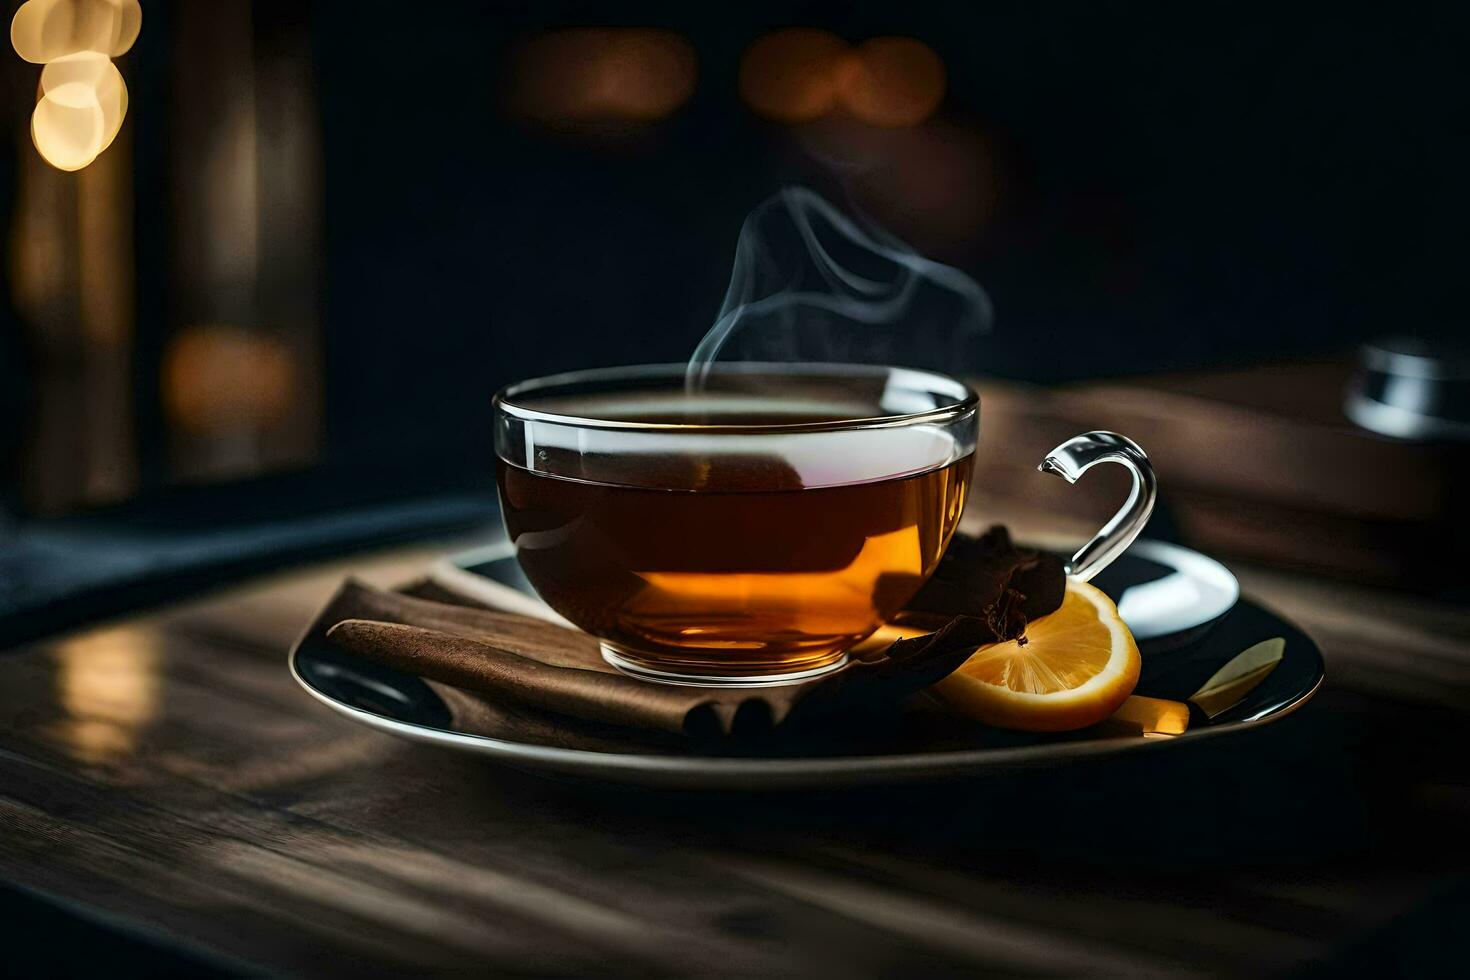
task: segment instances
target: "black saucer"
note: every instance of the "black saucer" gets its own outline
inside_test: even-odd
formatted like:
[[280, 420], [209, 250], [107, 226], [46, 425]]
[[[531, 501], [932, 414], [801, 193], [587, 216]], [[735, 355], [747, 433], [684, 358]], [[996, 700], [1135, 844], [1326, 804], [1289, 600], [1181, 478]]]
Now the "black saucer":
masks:
[[[1286, 640], [1284, 658], [1271, 675], [1224, 715], [1177, 736], [1120, 735], [1100, 728], [1050, 735], [1004, 732], [956, 719], [907, 720], [785, 746], [719, 747], [631, 736], [624, 751], [579, 747], [574, 732], [538, 743], [454, 730], [449, 710], [431, 688], [416, 676], [379, 666], [326, 645], [304, 645], [292, 654], [291, 668], [298, 681], [314, 697], [358, 722], [401, 737], [491, 756], [520, 768], [622, 782], [700, 788], [826, 786], [952, 777], [1026, 766], [1070, 763], [1098, 755], [1179, 747], [1264, 724], [1286, 715], [1311, 697], [1324, 679], [1323, 661], [1316, 644], [1296, 627], [1250, 599], [1237, 600], [1228, 610], [1197, 622], [1215, 606], [1200, 603], [1193, 618], [1171, 603], [1191, 592], [1186, 581], [1153, 590], [1156, 617], [1173, 616], [1184, 629], [1142, 638], [1143, 668], [1136, 695], [1183, 701], [1231, 657], [1259, 641], [1279, 636]], [[1121, 559], [1096, 583], [1125, 604], [1129, 590], [1206, 568], [1188, 557], [1210, 561], [1184, 548], [1144, 546]], [[461, 591], [477, 577], [492, 596], [516, 589], [523, 598], [529, 589], [506, 545], [443, 562], [434, 574]]]

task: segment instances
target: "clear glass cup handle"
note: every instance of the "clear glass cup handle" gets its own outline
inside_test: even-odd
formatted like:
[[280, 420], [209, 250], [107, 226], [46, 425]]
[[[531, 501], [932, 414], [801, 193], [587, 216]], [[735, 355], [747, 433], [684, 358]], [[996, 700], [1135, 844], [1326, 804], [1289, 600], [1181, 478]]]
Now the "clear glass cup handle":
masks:
[[1069, 483], [1075, 483], [1087, 470], [1100, 463], [1115, 462], [1128, 469], [1133, 479], [1129, 496], [1121, 508], [1086, 545], [1076, 552], [1065, 568], [1069, 576], [1083, 582], [1090, 580], [1123, 553], [1143, 529], [1153, 509], [1157, 494], [1156, 475], [1143, 449], [1131, 440], [1119, 434], [1106, 431], [1093, 431], [1076, 436], [1053, 449], [1038, 467], [1040, 471], [1059, 475]]

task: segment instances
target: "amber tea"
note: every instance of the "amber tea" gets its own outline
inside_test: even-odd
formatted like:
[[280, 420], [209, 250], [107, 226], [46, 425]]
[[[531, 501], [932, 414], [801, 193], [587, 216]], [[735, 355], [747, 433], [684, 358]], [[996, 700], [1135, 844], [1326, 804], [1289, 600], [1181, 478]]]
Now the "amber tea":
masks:
[[832, 669], [913, 595], [933, 570], [958, 522], [969, 484], [976, 429], [976, 397], [964, 385], [942, 376], [890, 368], [818, 365], [724, 365], [698, 389], [687, 387], [680, 368], [649, 367], [587, 372], [523, 383], [497, 396], [498, 481], [504, 519], [523, 571], [547, 604], [600, 640], [609, 663], [642, 676], [699, 683], [770, 682]]
[[882, 388], [867, 402], [855, 397], [848, 380], [826, 389], [812, 379], [749, 379], [738, 393], [637, 392], [540, 400], [500, 443], [499, 486], [504, 519], [522, 568], [543, 599], [578, 626], [601, 639], [608, 659], [622, 668], [674, 677], [765, 678], [802, 674], [832, 665], [903, 606], [934, 568], [960, 518], [970, 477], [974, 438], [936, 421], [895, 424], [882, 415]]
[[779, 459], [647, 460], [648, 473], [676, 490], [597, 484], [534, 473], [502, 462], [499, 481], [506, 523], [525, 572], [548, 603], [630, 661], [664, 670], [743, 675], [802, 671], [828, 664], [871, 633], [910, 598], [934, 567], [959, 519], [970, 474], [970, 456], [925, 471], [847, 485], [803, 487], [796, 473]]

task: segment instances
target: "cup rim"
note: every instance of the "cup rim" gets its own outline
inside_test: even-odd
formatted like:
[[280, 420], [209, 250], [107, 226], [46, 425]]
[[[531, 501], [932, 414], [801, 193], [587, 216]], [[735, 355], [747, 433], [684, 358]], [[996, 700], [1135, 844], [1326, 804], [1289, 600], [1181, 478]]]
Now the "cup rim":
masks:
[[558, 424], [580, 428], [647, 432], [735, 434], [825, 432], [872, 428], [902, 427], [930, 422], [949, 422], [976, 410], [981, 398], [972, 386], [961, 379], [930, 370], [896, 366], [823, 362], [783, 362], [731, 361], [712, 365], [717, 372], [728, 374], [756, 373], [792, 375], [874, 377], [898, 374], [925, 380], [932, 387], [957, 397], [955, 404], [909, 413], [794, 423], [730, 423], [648, 422], [620, 419], [606, 419], [540, 410], [516, 403], [516, 396], [573, 383], [684, 376], [685, 363], [646, 364], [576, 370], [522, 380], [500, 389], [491, 400], [493, 409], [520, 420]]

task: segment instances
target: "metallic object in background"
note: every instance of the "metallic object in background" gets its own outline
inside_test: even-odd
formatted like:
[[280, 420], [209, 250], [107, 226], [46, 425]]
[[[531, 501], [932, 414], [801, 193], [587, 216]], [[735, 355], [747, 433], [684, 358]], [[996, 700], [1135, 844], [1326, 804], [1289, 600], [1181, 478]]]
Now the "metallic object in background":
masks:
[[1359, 351], [1359, 367], [1348, 387], [1344, 411], [1354, 423], [1373, 432], [1398, 439], [1422, 441], [1470, 441], [1470, 352], [1411, 338], [1396, 338], [1367, 344]]

